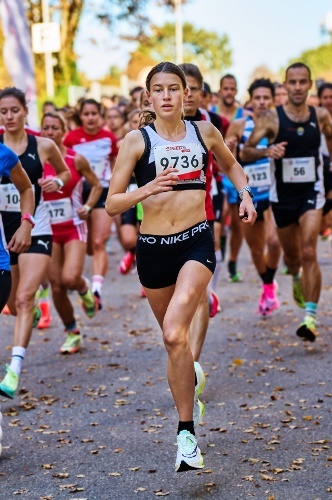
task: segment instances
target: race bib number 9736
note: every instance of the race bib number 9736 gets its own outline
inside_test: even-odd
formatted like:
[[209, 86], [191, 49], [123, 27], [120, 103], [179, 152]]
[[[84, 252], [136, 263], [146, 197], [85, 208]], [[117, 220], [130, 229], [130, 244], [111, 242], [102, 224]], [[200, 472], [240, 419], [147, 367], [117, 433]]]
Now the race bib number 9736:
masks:
[[168, 146], [170, 145], [159, 146], [154, 148], [154, 153], [156, 169], [156, 174], [160, 173], [169, 167], [175, 168], [178, 170], [177, 174], [180, 180], [190, 180], [199, 179], [201, 176], [201, 172], [203, 168], [203, 156], [199, 143], [189, 143], [191, 144]]

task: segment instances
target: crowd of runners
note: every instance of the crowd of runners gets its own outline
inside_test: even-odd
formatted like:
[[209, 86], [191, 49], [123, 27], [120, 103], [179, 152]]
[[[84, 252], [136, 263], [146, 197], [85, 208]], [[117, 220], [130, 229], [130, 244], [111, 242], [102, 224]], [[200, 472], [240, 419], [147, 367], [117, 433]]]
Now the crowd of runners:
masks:
[[[19, 88], [0, 89], [0, 312], [15, 316], [11, 358], [0, 384], [0, 396], [14, 398], [19, 385], [21, 369], [34, 328], [45, 329], [52, 325], [51, 309], [62, 320], [65, 336], [59, 347], [62, 354], [73, 354], [82, 348], [82, 337], [71, 300], [71, 291], [77, 291], [88, 321], [101, 311], [108, 298], [103, 295], [103, 285], [109, 267], [107, 245], [113, 228], [123, 250], [123, 257], [116, 265], [121, 275], [137, 270], [142, 297], [146, 297], [160, 327], [168, 357], [168, 380], [179, 416], [176, 471], [204, 468], [204, 463], [195, 435], [195, 428], [202, 420], [206, 408], [199, 398], [204, 388], [205, 376], [199, 362], [210, 318], [222, 311], [218, 291], [221, 266], [226, 264], [230, 283], [242, 281], [243, 277], [237, 265], [240, 250], [245, 239], [261, 282], [260, 296], [255, 315], [266, 317], [277, 312], [280, 306], [275, 275], [280, 262], [293, 281], [293, 295], [296, 305], [303, 309], [303, 320], [293, 333], [305, 341], [314, 342], [317, 336], [316, 317], [321, 288], [321, 274], [317, 258], [318, 237], [328, 238], [332, 232], [332, 83], [321, 83], [314, 96], [310, 68], [299, 61], [287, 69], [283, 85], [262, 77], [250, 83], [247, 102], [243, 105], [237, 100], [237, 81], [230, 73], [221, 77], [219, 90], [212, 92], [198, 67], [192, 64], [177, 65], [165, 62], [154, 67], [148, 75], [145, 88], [135, 87], [128, 98], [113, 95], [98, 102], [93, 99], [80, 99], [76, 106], [57, 109], [52, 102], [44, 102], [40, 131], [30, 130], [26, 97]], [[92, 256], [89, 278], [82, 273], [86, 255]], [[0, 411], [0, 442], [2, 436]]]

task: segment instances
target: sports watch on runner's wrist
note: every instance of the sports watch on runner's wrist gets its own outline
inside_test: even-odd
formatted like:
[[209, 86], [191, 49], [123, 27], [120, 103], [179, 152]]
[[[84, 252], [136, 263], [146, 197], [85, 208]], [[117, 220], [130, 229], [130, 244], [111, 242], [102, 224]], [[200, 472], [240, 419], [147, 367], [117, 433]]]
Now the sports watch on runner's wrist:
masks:
[[23, 220], [27, 220], [32, 226], [32, 228], [34, 228], [36, 223], [35, 219], [31, 214], [27, 213], [26, 213], [22, 216], [21, 221], [22, 224]]
[[254, 197], [251, 189], [249, 185], [248, 185], [244, 187], [238, 192], [238, 194], [242, 202], [244, 192], [247, 191], [252, 199]]
[[54, 179], [53, 179], [58, 185], [58, 189], [60, 189], [64, 186], [64, 182], [58, 177], [54, 177]]

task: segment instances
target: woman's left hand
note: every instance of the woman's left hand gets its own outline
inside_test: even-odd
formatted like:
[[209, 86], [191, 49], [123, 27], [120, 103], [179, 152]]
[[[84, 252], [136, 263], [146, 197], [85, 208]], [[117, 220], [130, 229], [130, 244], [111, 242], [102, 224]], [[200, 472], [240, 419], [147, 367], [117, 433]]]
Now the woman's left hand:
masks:
[[38, 183], [42, 190], [48, 193], [57, 192], [55, 191], [60, 191], [59, 185], [56, 181], [54, 177], [53, 178], [49, 178], [45, 179], [43, 178], [38, 180]]

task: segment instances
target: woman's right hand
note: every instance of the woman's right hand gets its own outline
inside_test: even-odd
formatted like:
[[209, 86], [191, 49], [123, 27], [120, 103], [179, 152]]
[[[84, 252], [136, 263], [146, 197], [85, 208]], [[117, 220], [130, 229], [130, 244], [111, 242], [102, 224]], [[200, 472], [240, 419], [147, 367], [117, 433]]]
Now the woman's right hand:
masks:
[[174, 185], [177, 185], [179, 178], [175, 173], [179, 170], [172, 167], [168, 167], [168, 168], [158, 174], [154, 180], [147, 184], [149, 191], [149, 195], [155, 195], [164, 192], [172, 191]]

